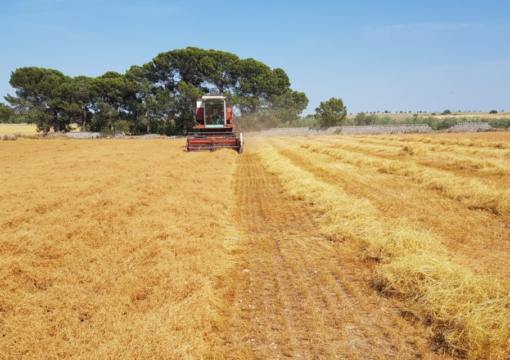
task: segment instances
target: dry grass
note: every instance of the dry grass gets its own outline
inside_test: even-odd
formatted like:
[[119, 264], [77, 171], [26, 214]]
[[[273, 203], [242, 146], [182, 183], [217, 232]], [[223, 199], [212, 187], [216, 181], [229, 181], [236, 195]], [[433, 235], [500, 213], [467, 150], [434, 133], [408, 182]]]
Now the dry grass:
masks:
[[[508, 173], [482, 173], [490, 179], [485, 183], [475, 165], [485, 159], [502, 168], [507, 165], [499, 147], [401, 141], [392, 137], [330, 137], [319, 138], [249, 139], [243, 156], [231, 151], [184, 153], [184, 140], [58, 140], [0, 142], [0, 230], [0, 358], [244, 358], [248, 359], [288, 357], [319, 358], [445, 358], [437, 347], [438, 340], [446, 351], [471, 358], [508, 358], [510, 331], [510, 284], [503, 277], [510, 267], [510, 216], [506, 203]], [[471, 166], [461, 172], [454, 167], [469, 159]], [[450, 162], [452, 169], [435, 169], [443, 162]], [[426, 327], [438, 334], [433, 343]], [[268, 142], [273, 146], [254, 148]]]
[[0, 124], [0, 134], [13, 134], [22, 133], [26, 135], [33, 135], [37, 134], [36, 127], [35, 125], [29, 125], [23, 124], [25, 125], [9, 124]]
[[402, 138], [398, 137], [387, 137], [383, 138], [375, 137], [356, 137], [354, 140], [360, 143], [367, 144], [385, 145], [389, 148], [401, 148], [407, 146], [419, 146], [427, 151], [430, 151], [436, 153], [445, 153], [451, 156], [452, 154], [467, 155], [472, 158], [493, 159], [501, 160], [506, 163], [508, 163], [510, 159], [510, 150], [493, 148], [473, 148], [455, 145], [447, 145], [429, 144], [422, 142], [416, 142], [412, 144], [408, 142], [402, 142]]
[[313, 149], [309, 146], [304, 147], [317, 152], [299, 153], [299, 149], [280, 151], [269, 146], [260, 152], [269, 170], [278, 175], [285, 189], [295, 197], [310, 202], [320, 218], [321, 230], [333, 237], [343, 239], [355, 244], [366, 258], [379, 261], [373, 280], [374, 285], [386, 293], [397, 295], [405, 302], [405, 306], [418, 317], [431, 322], [449, 348], [474, 359], [479, 357], [504, 358], [508, 355], [508, 343], [510, 336], [510, 301], [508, 285], [493, 277], [478, 275], [467, 268], [452, 261], [441, 236], [420, 227], [404, 218], [399, 219], [389, 218], [367, 199], [350, 195], [332, 181], [325, 181], [306, 166], [296, 166], [283, 153], [295, 153], [313, 163], [322, 164], [321, 153], [325, 153], [342, 162], [362, 168], [373, 166], [371, 158], [367, 164], [364, 156], [352, 153], [327, 150], [321, 150], [316, 144]]
[[448, 172], [429, 168], [425, 166], [421, 166], [411, 161], [385, 159], [351, 151], [348, 149], [358, 149], [358, 147], [339, 143], [338, 147], [326, 147], [318, 145], [304, 144], [303, 147], [307, 148], [311, 151], [329, 155], [347, 163], [362, 167], [369, 167], [376, 168], [381, 172], [405, 177], [416, 183], [421, 184], [423, 187], [437, 191], [447, 197], [465, 203], [468, 207], [483, 209], [499, 214], [510, 215], [510, 190], [491, 187], [475, 179], [460, 177]]
[[[16, 134], [21, 133], [25, 135], [34, 135], [38, 134], [36, 125], [30, 124], [0, 124], [0, 134]], [[71, 124], [70, 129], [71, 127], [71, 132], [79, 132], [80, 130], [77, 124]]]
[[510, 173], [509, 150], [483, 149], [474, 149], [451, 145], [430, 145], [418, 142], [401, 142], [389, 140], [363, 139], [345, 140], [346, 139], [329, 140], [328, 143], [339, 145], [351, 149], [373, 154], [380, 155], [389, 159], [396, 159], [400, 156], [409, 156], [413, 157], [412, 161], [422, 165], [444, 169], [456, 168], [470, 170], [465, 175], [472, 175], [476, 176], [476, 172], [485, 175], [504, 175]]
[[[482, 118], [491, 119], [510, 118], [510, 112], [499, 112], [496, 114], [489, 114], [489, 112], [453, 112], [449, 115], [441, 115], [441, 111], [435, 113], [437, 114], [433, 116], [431, 112], [427, 113], [417, 114], [421, 117], [427, 117], [432, 116], [435, 118], [439, 119], [455, 117]], [[412, 118], [414, 113], [392, 113], [386, 114], [384, 113], [380, 113], [379, 116], [387, 116], [395, 120], [404, 121], [405, 119]], [[348, 115], [348, 117], [353, 119], [356, 117], [356, 113], [352, 115]]]
[[214, 357], [221, 340], [218, 334], [229, 324], [222, 312], [225, 306], [223, 295], [228, 286], [228, 279], [220, 281], [231, 266], [224, 242], [229, 228], [228, 210], [231, 201], [227, 194], [237, 154], [231, 151], [185, 154], [181, 141], [168, 140], [144, 141], [26, 141], [0, 142], [1, 183], [0, 202], [0, 358], [184, 358], [193, 359]]
[[476, 147], [485, 148], [510, 149], [510, 144], [506, 141], [494, 141], [477, 138], [478, 139], [473, 139], [462, 137], [442, 137], [420, 136], [406, 136], [404, 137], [380, 137], [383, 139], [398, 139], [398, 141], [416, 143], [416, 142], [423, 143], [432, 144], [451, 145], [455, 145], [467, 147], [478, 148]]

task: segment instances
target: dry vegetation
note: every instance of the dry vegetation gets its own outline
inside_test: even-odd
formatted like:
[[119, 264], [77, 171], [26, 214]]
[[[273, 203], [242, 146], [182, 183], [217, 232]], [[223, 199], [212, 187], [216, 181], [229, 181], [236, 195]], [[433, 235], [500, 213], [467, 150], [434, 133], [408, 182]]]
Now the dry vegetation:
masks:
[[[25, 135], [34, 135], [38, 134], [36, 125], [32, 124], [0, 124], [0, 134], [16, 134], [21, 133]], [[78, 132], [81, 130], [77, 124], [71, 124], [70, 128], [72, 132]]]
[[[508, 143], [466, 139], [430, 139], [422, 137], [339, 137], [280, 140], [262, 151], [263, 160], [270, 171], [278, 175], [284, 186], [294, 197], [313, 204], [322, 231], [332, 237], [341, 239], [354, 245], [365, 259], [376, 260], [372, 282], [374, 287], [387, 294], [401, 299], [405, 307], [419, 318], [431, 323], [451, 351], [473, 358], [481, 357], [502, 358], [507, 357], [510, 335], [510, 284], [507, 280], [509, 259], [509, 222], [508, 157], [500, 156], [501, 149], [506, 149]], [[422, 142], [484, 150], [484, 156], [479, 157], [466, 151], [462, 158], [454, 158], [448, 169], [444, 169], [445, 156], [456, 156], [441, 148], [422, 147]], [[461, 163], [471, 156], [473, 161], [464, 168]], [[484, 177], [473, 174], [485, 170]], [[487, 153], [487, 149], [493, 149], [494, 157]], [[476, 169], [469, 169], [473, 162]]]
[[22, 133], [26, 135], [33, 135], [37, 134], [36, 127], [35, 125], [19, 124], [0, 124], [0, 134], [13, 134]]
[[221, 358], [234, 359], [295, 358], [415, 358], [430, 359], [456, 357], [505, 359], [510, 355], [510, 199], [509, 188], [510, 150], [508, 133], [487, 134], [411, 136], [330, 136], [305, 138], [249, 139], [243, 156], [229, 150], [185, 154], [182, 140], [22, 140], [0, 143], [0, 229], [0, 358]]
[[[224, 326], [225, 318], [220, 315], [224, 305], [217, 277], [225, 274], [229, 267], [229, 259], [224, 247], [228, 229], [228, 187], [237, 153], [227, 151], [187, 154], [183, 151], [182, 141], [128, 141], [19, 140], [0, 143], [1, 184], [0, 199], [0, 358], [197, 358], [214, 357], [215, 349], [220, 342], [217, 332]], [[198, 171], [205, 163], [208, 171]]]
[[[496, 114], [489, 114], [489, 112], [454, 112], [452, 109], [452, 114], [446, 115], [441, 115], [441, 111], [434, 113], [437, 114], [433, 116], [431, 112], [425, 113], [418, 113], [419, 117], [425, 117], [432, 116], [438, 119], [450, 118], [454, 116], [459, 117], [479, 118], [492, 119], [506, 119], [510, 118], [510, 112], [499, 112]], [[404, 113], [381, 113], [377, 114], [377, 115], [390, 117], [395, 120], [400, 121], [413, 117], [416, 112], [409, 113], [408, 112]], [[351, 114], [353, 115], [348, 115], [348, 118], [355, 118], [356, 114]]]

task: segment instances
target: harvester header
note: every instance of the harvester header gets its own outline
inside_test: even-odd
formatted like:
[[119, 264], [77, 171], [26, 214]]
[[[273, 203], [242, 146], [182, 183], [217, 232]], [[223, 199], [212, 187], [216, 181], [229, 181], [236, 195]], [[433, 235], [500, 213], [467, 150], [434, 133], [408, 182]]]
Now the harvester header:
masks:
[[226, 105], [226, 97], [222, 95], [212, 94], [204, 96], [197, 101], [195, 120], [195, 125], [192, 131], [188, 133], [187, 142], [187, 151], [215, 150], [221, 148], [230, 148], [242, 153], [243, 147], [243, 142], [242, 133], [238, 132], [233, 119], [233, 111], [232, 107]]

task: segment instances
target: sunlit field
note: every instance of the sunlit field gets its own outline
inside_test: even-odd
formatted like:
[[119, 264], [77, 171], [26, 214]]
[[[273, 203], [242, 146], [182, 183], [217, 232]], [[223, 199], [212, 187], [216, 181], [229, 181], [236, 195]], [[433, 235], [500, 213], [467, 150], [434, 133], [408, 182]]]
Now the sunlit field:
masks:
[[510, 357], [510, 133], [459, 134], [248, 138], [243, 155], [227, 149], [213, 152], [185, 153], [185, 140], [21, 140], [0, 142], [0, 358], [163, 358], [190, 359], [341, 358], [504, 359]]
[[36, 127], [35, 125], [29, 125], [23, 124], [25, 125], [9, 124], [0, 124], [0, 134], [15, 134], [22, 133], [25, 135], [33, 135], [37, 134]]
[[[501, 112], [501, 111], [495, 114], [491, 114], [488, 112], [456, 112], [452, 110], [452, 114], [446, 115], [442, 115], [441, 113], [444, 109], [433, 114], [432, 112], [418, 114], [419, 117], [423, 116], [424, 117], [433, 116], [434, 118], [441, 119], [455, 117], [460, 117], [458, 118], [466, 117], [470, 118], [499, 119], [506, 119], [510, 118], [510, 111]], [[382, 116], [387, 116], [395, 120], [403, 121], [406, 119], [412, 118], [417, 112], [405, 113], [382, 113], [376, 114]], [[351, 114], [353, 115], [348, 115], [348, 118], [355, 118], [356, 114]]]
[[227, 151], [185, 154], [182, 141], [129, 141], [18, 140], [0, 143], [0, 253], [0, 358], [95, 358], [99, 359], [142, 358], [212, 358], [219, 340], [215, 330], [224, 326], [222, 291], [218, 279], [228, 270], [229, 260], [224, 249], [229, 223], [227, 213], [231, 198], [227, 196], [236, 153]]
[[[36, 125], [30, 124], [0, 124], [0, 134], [16, 134], [21, 133], [25, 135], [33, 135], [38, 134]], [[80, 131], [79, 125], [75, 124], [71, 124], [70, 128], [72, 132], [76, 132]]]
[[507, 357], [510, 335], [510, 283], [508, 279], [510, 266], [510, 139], [508, 132], [493, 135], [405, 136], [312, 137], [305, 139], [275, 140], [261, 152], [263, 161], [271, 172], [276, 173], [283, 185], [294, 197], [313, 204], [321, 230], [332, 237], [354, 244], [363, 258], [376, 261], [371, 279], [373, 286], [389, 296], [399, 298], [416, 317], [429, 322], [440, 331], [442, 340], [454, 353], [476, 358], [480, 356], [503, 358]]

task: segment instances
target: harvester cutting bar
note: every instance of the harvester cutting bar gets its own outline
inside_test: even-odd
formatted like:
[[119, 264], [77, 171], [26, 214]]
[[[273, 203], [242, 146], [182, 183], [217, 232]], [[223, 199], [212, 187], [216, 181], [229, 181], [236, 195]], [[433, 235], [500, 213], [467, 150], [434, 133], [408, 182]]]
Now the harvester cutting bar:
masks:
[[210, 132], [201, 132], [199, 133], [189, 133], [187, 140], [187, 151], [197, 151], [210, 150], [212, 151], [221, 148], [229, 148], [237, 150], [238, 152], [242, 152], [242, 137], [239, 133], [233, 132], [228, 133]]

